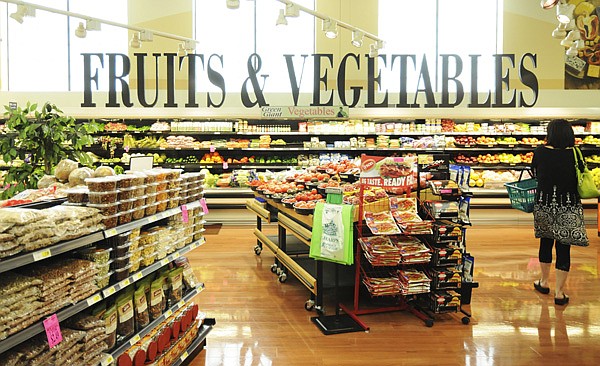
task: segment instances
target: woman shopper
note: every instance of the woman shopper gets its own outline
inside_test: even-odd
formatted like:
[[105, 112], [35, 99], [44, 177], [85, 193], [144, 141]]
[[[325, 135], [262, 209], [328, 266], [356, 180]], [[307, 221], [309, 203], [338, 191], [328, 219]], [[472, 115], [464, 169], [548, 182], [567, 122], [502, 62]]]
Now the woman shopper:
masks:
[[535, 290], [543, 294], [549, 294], [549, 277], [552, 260], [552, 248], [555, 247], [556, 255], [555, 267], [556, 271], [555, 305], [566, 305], [569, 301], [569, 297], [565, 294], [564, 289], [570, 267], [570, 245], [589, 246], [584, 220], [582, 203], [577, 190], [574, 151], [574, 132], [569, 122], [563, 119], [558, 119], [550, 122], [547, 128], [546, 144], [535, 149], [531, 166], [538, 183], [534, 207], [534, 219], [535, 237], [540, 239], [539, 258], [541, 269], [541, 278], [533, 283]]

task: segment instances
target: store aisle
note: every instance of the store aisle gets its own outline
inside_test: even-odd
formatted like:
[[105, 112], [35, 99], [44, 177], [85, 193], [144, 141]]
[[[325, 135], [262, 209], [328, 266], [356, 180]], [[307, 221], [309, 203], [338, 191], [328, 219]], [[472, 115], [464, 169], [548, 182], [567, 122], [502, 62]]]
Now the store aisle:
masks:
[[488, 225], [470, 228], [468, 234], [468, 245], [475, 258], [475, 277], [481, 288], [473, 290], [472, 304], [473, 318], [470, 325], [462, 325], [458, 317], [447, 315], [438, 318], [432, 328], [425, 327], [422, 322], [406, 311], [363, 316], [362, 320], [371, 328], [369, 333], [352, 333], [324, 336], [309, 319], [315, 315], [304, 310], [304, 303], [309, 297], [308, 291], [293, 276], [283, 285], [268, 269], [273, 262], [273, 255], [266, 249], [261, 256], [255, 256], [252, 250], [255, 244], [251, 226], [225, 226], [215, 235], [206, 235], [207, 244], [188, 255], [198, 275], [206, 284], [206, 289], [197, 299], [202, 309], [218, 323], [209, 335], [207, 347], [190, 365], [285, 365], [420, 365], [546, 365], [551, 364], [598, 365], [597, 356], [600, 351], [600, 285], [598, 274], [600, 242], [595, 229], [590, 228], [591, 246], [586, 248], [573, 248], [571, 272], [567, 290], [572, 302], [566, 307], [554, 306], [552, 295], [539, 295], [533, 289], [532, 283], [537, 275], [537, 245], [530, 227], [493, 226]]

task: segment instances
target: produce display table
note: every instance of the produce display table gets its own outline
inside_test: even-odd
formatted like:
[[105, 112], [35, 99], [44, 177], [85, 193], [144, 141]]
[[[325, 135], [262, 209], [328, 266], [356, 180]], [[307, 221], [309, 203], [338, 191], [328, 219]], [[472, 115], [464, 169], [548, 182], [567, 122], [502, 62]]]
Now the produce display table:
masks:
[[[255, 253], [259, 256], [265, 246], [275, 255], [275, 262], [271, 267], [271, 271], [277, 275], [280, 282], [286, 282], [288, 274], [294, 275], [310, 292], [310, 298], [305, 304], [305, 309], [309, 310], [316, 309], [319, 313], [323, 308], [323, 293], [322, 288], [323, 262], [309, 259], [308, 269], [298, 263], [302, 260], [307, 259], [311, 241], [313, 216], [300, 214], [278, 202], [257, 194], [255, 199], [246, 200], [246, 208], [257, 215], [257, 223], [254, 233], [257, 238], [257, 244], [254, 249]], [[278, 222], [278, 233], [276, 237], [266, 235], [262, 230], [262, 221], [269, 223]]]

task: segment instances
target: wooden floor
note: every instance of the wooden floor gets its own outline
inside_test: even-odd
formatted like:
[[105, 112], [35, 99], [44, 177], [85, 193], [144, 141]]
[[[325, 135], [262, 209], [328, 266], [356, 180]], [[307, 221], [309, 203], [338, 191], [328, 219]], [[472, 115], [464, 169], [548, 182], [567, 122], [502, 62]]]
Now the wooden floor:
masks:
[[[429, 365], [600, 365], [600, 285], [598, 275], [600, 240], [594, 227], [588, 230], [592, 245], [586, 248], [573, 248], [571, 269], [567, 291], [572, 300], [567, 307], [554, 306], [552, 295], [542, 295], [535, 292], [531, 283], [538, 277], [537, 246], [531, 227], [480, 225], [468, 230], [468, 246], [475, 259], [475, 279], [481, 287], [473, 290], [471, 305], [473, 317], [470, 325], [462, 325], [459, 317], [447, 315], [437, 318], [434, 326], [429, 328], [409, 312], [393, 312], [359, 317], [370, 327], [370, 331], [324, 336], [310, 320], [314, 314], [303, 309], [309, 293], [293, 276], [283, 285], [270, 270], [274, 255], [267, 250], [257, 257], [253, 252], [255, 241], [251, 226], [223, 226], [217, 235], [206, 235], [207, 243], [188, 255], [198, 275], [206, 285], [206, 290], [196, 299], [207, 316], [216, 318], [217, 325], [209, 335], [207, 347], [190, 365]], [[275, 232], [275, 227], [268, 227], [268, 231]]]

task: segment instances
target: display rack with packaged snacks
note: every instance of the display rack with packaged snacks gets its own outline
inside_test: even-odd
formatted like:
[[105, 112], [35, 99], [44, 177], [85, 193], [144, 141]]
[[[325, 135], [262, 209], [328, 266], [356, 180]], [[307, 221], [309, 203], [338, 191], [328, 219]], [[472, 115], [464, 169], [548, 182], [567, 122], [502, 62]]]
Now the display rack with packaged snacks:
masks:
[[[123, 342], [135, 332], [144, 327], [145, 311], [136, 312], [135, 291], [127, 292], [129, 286], [150, 276], [204, 243], [203, 236], [194, 241], [194, 233], [177, 233], [187, 244], [177, 247], [174, 241], [163, 249], [163, 257], [143, 267], [140, 235], [143, 230], [164, 230], [170, 234], [167, 218], [183, 212], [178, 199], [174, 208], [118, 226], [105, 228], [102, 223], [104, 215], [101, 208], [83, 206], [75, 202], [43, 209], [6, 208], [0, 209], [0, 222], [4, 228], [3, 243], [28, 241], [29, 243], [43, 239], [45, 247], [18, 246], [20, 251], [0, 260], [0, 302], [2, 331], [0, 335], [0, 358], [13, 360], [17, 363], [36, 358], [33, 364], [66, 363], [95, 365], [107, 355], [103, 353]], [[63, 335], [64, 353], [59, 346], [46, 353], [31, 351], [31, 357], [21, 351], [44, 333], [42, 320], [56, 313]], [[84, 329], [83, 337], [67, 345], [66, 330], [82, 331], [81, 327], [90, 326], [86, 321], [75, 324], [79, 317], [89, 314], [96, 304], [109, 301], [102, 310], [94, 313], [95, 318], [102, 321], [103, 329]], [[175, 282], [175, 291], [166, 294], [174, 301], [179, 298], [185, 282], [182, 272], [165, 285], [170, 289]], [[203, 215], [198, 201], [190, 201], [185, 208], [190, 224]], [[112, 184], [111, 179], [91, 181], [91, 192], [101, 189], [103, 183]], [[127, 182], [119, 188], [128, 189], [137, 181], [128, 177]], [[46, 236], [44, 228], [55, 225], [52, 233]], [[118, 274], [121, 268], [128, 268], [127, 275]], [[34, 238], [30, 234], [35, 230], [42, 232]], [[173, 179], [179, 179], [179, 173], [174, 172]], [[173, 264], [170, 271], [178, 271]], [[119, 178], [112, 178], [118, 184]], [[201, 174], [196, 175], [201, 181]]]
[[[461, 321], [465, 324], [469, 323], [471, 314], [462, 308], [459, 294], [463, 280], [462, 259], [466, 252], [466, 228], [470, 223], [468, 218], [469, 188], [462, 186], [464, 171], [453, 173], [445, 155], [420, 155], [416, 157], [397, 157], [385, 158], [362, 155], [361, 192], [371, 185], [379, 187], [388, 193], [386, 208], [378, 206], [377, 211], [366, 211], [367, 206], [361, 199], [358, 217], [364, 217], [364, 221], [358, 220], [358, 243], [356, 257], [356, 279], [361, 281], [355, 284], [353, 308], [340, 304], [340, 308], [355, 317], [359, 315], [391, 311], [409, 311], [424, 321], [427, 326], [433, 326], [436, 314], [462, 312]], [[429, 192], [426, 198], [422, 197], [420, 184], [416, 186], [416, 191], [411, 196], [412, 177], [421, 177], [425, 172], [430, 185], [456, 179], [455, 190], [438, 190], [437, 198]], [[450, 202], [456, 204], [457, 210], [441, 219], [439, 214], [432, 213], [431, 208], [439, 204], [446, 205]], [[372, 297], [387, 297], [375, 303], [361, 295], [365, 290]], [[387, 164], [390, 168], [383, 169]], [[360, 320], [361, 325], [368, 329]]]

